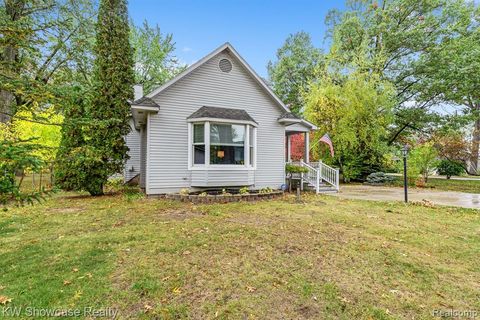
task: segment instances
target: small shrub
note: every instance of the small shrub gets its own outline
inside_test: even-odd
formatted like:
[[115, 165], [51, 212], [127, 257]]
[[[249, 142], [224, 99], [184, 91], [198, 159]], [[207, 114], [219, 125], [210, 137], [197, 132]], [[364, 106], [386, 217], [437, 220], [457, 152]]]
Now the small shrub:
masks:
[[288, 163], [287, 163], [285, 168], [287, 173], [291, 173], [289, 174], [296, 173], [306, 173], [308, 172], [308, 168], [301, 166]]
[[394, 178], [394, 177], [386, 175], [384, 172], [374, 172], [376, 173], [371, 173], [371, 174], [367, 176], [366, 181], [371, 184], [382, 184], [389, 183], [393, 182]]
[[179, 194], [184, 195], [189, 195], [190, 191], [188, 188], [184, 188], [180, 190]]
[[444, 159], [442, 160], [441, 160], [437, 168], [439, 174], [441, 175], [445, 175], [447, 179], [451, 179], [451, 176], [463, 174], [462, 173], [464, 170], [463, 166], [459, 163], [454, 161], [446, 160], [448, 159]]
[[227, 196], [231, 195], [231, 193], [227, 192], [226, 189], [222, 189], [222, 195]]
[[239, 189], [239, 193], [242, 195], [246, 195], [249, 194], [249, 188], [247, 187], [243, 187]]
[[105, 192], [117, 192], [122, 190], [124, 186], [124, 183], [123, 178], [119, 177], [115, 178], [112, 178], [107, 181], [104, 187], [105, 188]]
[[198, 195], [201, 197], [206, 197], [208, 195], [207, 192], [202, 192]]
[[266, 187], [259, 190], [260, 195], [261, 194], [265, 194], [273, 192], [273, 189], [269, 187]]
[[429, 175], [433, 172], [436, 167], [438, 163], [437, 156], [438, 158], [438, 152], [434, 147], [432, 142], [428, 142], [415, 147], [410, 153], [409, 158], [409, 167], [415, 167], [417, 171], [421, 174], [425, 182], [427, 184]]

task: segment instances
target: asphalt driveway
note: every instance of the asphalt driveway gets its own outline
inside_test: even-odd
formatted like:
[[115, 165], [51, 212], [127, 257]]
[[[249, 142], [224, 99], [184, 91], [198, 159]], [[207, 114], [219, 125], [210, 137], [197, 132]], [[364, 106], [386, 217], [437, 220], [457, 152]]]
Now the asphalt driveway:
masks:
[[[480, 209], [480, 194], [465, 193], [449, 191], [442, 191], [426, 189], [409, 188], [409, 201], [418, 201], [427, 200], [431, 201], [435, 204], [440, 205], [454, 206], [468, 208]], [[334, 195], [343, 198], [382, 201], [403, 201], [404, 197], [403, 188], [395, 187], [372, 186], [364, 185], [341, 185], [340, 192]]]

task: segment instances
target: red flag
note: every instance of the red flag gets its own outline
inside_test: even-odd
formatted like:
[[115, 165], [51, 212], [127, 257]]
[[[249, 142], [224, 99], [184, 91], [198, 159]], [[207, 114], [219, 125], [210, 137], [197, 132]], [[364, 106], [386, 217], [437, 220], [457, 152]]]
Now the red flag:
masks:
[[333, 144], [328, 134], [328, 132], [321, 137], [319, 141], [324, 143], [328, 145], [330, 149], [331, 156], [334, 157], [334, 151]]

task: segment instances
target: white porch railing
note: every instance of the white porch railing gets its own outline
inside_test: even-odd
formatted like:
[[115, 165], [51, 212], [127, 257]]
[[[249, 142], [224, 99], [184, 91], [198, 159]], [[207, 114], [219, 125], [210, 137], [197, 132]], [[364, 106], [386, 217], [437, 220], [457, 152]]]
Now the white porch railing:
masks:
[[327, 165], [320, 161], [307, 163], [302, 160], [299, 161], [301, 162], [293, 163], [307, 168], [309, 170], [305, 173], [301, 174], [301, 178], [302, 182], [306, 182], [315, 188], [317, 194], [320, 192], [320, 186], [322, 182], [324, 182], [332, 186], [335, 190], [339, 191], [339, 169], [334, 168]]

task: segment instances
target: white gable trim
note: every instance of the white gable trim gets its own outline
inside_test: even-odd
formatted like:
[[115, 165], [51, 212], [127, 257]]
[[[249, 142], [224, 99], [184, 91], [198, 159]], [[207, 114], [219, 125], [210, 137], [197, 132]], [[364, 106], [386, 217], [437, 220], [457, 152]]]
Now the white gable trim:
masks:
[[292, 132], [299, 131], [308, 132], [313, 130], [314, 131], [319, 130], [317, 129], [319, 128], [310, 122], [302, 119], [301, 118], [299, 122], [287, 124], [285, 128], [286, 132]]
[[227, 42], [212, 52], [195, 63], [175, 77], [150, 93], [146, 97], [150, 98], [154, 97], [169, 87], [189, 74], [195, 70], [209, 60], [218, 54], [227, 49], [233, 55], [258, 83], [273, 99], [284, 111], [290, 112], [288, 108], [285, 105], [273, 92], [259, 76], [228, 42]]

